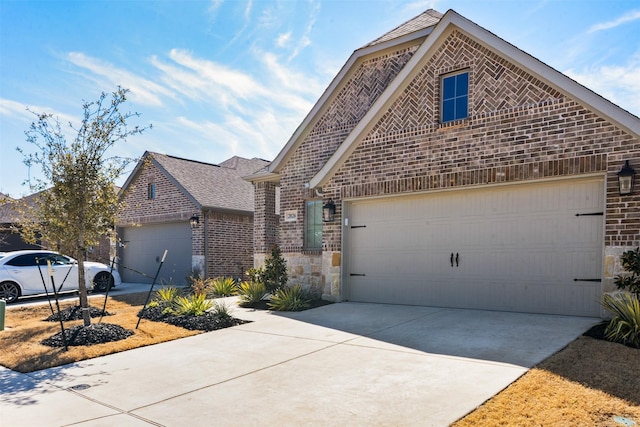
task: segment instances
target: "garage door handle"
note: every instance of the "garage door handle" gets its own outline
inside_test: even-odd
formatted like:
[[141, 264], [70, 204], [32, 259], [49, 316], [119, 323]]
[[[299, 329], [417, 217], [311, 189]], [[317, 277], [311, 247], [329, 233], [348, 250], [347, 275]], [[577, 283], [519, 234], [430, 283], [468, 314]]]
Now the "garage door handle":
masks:
[[578, 281], [593, 282], [601, 282], [602, 280], [603, 279], [597, 278], [591, 278], [593, 279], [585, 278], [574, 278], [574, 281]]
[[459, 267], [459, 262], [460, 256], [459, 258], [459, 253], [455, 253], [455, 257], [453, 251], [450, 256], [450, 261], [451, 267], [454, 267], [454, 260], [455, 262], [455, 266], [458, 267]]

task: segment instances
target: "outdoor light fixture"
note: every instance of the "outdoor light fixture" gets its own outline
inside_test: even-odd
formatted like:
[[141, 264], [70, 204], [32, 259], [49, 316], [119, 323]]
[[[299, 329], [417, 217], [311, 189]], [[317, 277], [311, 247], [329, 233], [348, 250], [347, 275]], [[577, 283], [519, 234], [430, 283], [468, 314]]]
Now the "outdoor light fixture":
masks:
[[190, 226], [192, 229], [196, 228], [196, 227], [199, 223], [199, 216], [196, 214], [195, 214], [189, 219]]
[[330, 222], [334, 221], [335, 214], [336, 208], [335, 204], [332, 199], [328, 199], [330, 200], [323, 206], [323, 222]]
[[625, 164], [619, 172], [618, 171], [619, 191], [620, 195], [628, 195], [632, 193], [635, 179], [635, 170], [629, 165], [629, 161], [626, 159]]

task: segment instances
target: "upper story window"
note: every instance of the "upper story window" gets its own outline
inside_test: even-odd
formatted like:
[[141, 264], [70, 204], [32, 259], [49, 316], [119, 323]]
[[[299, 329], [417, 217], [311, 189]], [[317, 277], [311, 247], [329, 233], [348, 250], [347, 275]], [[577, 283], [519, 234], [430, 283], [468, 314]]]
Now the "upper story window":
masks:
[[322, 234], [323, 216], [322, 207], [323, 205], [322, 200], [310, 200], [305, 202], [305, 220], [304, 224], [305, 230], [304, 229], [305, 249], [322, 249]]
[[441, 118], [442, 123], [467, 118], [468, 114], [469, 86], [469, 72], [463, 72], [446, 76], [442, 78], [442, 95]]
[[149, 183], [148, 186], [148, 200], [152, 200], [156, 198], [156, 188], [155, 183]]

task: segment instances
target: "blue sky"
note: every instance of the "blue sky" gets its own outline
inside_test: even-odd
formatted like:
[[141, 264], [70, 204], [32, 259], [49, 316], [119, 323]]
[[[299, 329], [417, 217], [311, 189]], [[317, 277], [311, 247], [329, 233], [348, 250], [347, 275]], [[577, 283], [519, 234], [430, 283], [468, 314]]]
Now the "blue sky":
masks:
[[0, 192], [16, 197], [31, 193], [23, 183], [30, 175], [16, 146], [32, 151], [23, 134], [35, 117], [25, 109], [56, 114], [63, 123], [80, 121], [82, 101], [92, 101], [120, 85], [131, 90], [127, 107], [143, 115], [130, 124], [153, 124], [153, 130], [118, 144], [113, 154], [137, 158], [146, 150], [218, 164], [234, 155], [273, 160], [352, 52], [430, 7], [444, 13], [450, 8], [640, 117], [640, 0], [605, 0], [482, 1], [478, 0], [334, 0], [276, 1], [268, 0], [152, 1], [148, 0], [72, 1], [0, 0]]

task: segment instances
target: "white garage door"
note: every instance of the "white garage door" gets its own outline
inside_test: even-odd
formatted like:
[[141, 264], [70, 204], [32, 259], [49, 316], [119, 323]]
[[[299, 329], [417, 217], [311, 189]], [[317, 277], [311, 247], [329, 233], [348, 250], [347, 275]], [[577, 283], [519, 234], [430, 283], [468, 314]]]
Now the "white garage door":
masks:
[[346, 298], [352, 301], [389, 303], [573, 315], [598, 316], [600, 312], [598, 301], [601, 291], [604, 192], [602, 179], [590, 179], [507, 186], [354, 202], [348, 206], [349, 222], [346, 239]]
[[[186, 277], [191, 273], [192, 257], [191, 234], [190, 225], [186, 222], [179, 223], [159, 224], [149, 224], [138, 227], [126, 227], [121, 230], [121, 240], [125, 243], [125, 247], [119, 250], [121, 265], [120, 272], [124, 282], [141, 283], [151, 283], [157, 271], [165, 249], [169, 250], [162, 268], [157, 283], [172, 283], [176, 285], [184, 285]], [[143, 272], [146, 276], [139, 274]]]

